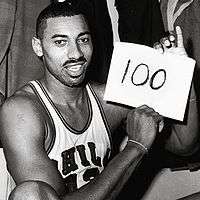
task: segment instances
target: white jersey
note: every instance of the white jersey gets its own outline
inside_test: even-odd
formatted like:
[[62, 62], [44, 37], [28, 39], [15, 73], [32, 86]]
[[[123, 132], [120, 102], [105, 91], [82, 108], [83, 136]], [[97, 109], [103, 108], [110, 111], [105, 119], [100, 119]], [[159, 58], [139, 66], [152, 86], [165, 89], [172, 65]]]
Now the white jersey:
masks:
[[111, 149], [110, 134], [109, 130], [103, 110], [97, 97], [93, 90], [89, 84], [86, 85], [88, 96], [88, 100], [89, 116], [87, 122], [85, 126], [81, 131], [77, 131], [67, 123], [63, 117], [50, 98], [42, 85], [39, 81], [31, 81], [30, 84], [44, 106], [48, 113], [54, 125], [55, 131], [55, 135], [52, 137], [51, 142], [48, 146], [47, 151], [49, 158], [56, 161], [58, 169], [62, 175], [65, 181], [67, 186], [69, 186], [69, 191], [73, 191], [78, 188], [86, 184], [97, 175], [102, 172], [108, 159], [110, 155]]
[[[111, 142], [110, 133], [104, 113], [100, 103], [96, 95], [93, 90], [89, 84], [86, 87], [88, 95], [88, 99], [89, 117], [87, 122], [83, 130], [79, 131], [76, 130], [67, 123], [62, 116], [51, 100], [44, 88], [39, 81], [31, 81], [30, 84], [31, 87], [45, 108], [54, 126], [55, 134], [52, 136], [47, 135], [46, 138], [51, 138], [51, 140], [48, 144], [46, 150], [50, 159], [52, 159], [56, 163], [59, 170], [66, 183], [67, 187], [69, 191], [73, 191], [88, 183], [92, 179], [97, 175], [102, 172], [110, 156], [111, 150]], [[10, 192], [14, 189], [15, 185], [14, 181], [8, 172], [4, 174], [6, 183], [4, 188], [2, 189], [4, 194], [4, 199], [8, 199]], [[0, 193], [0, 200], [2, 196]]]

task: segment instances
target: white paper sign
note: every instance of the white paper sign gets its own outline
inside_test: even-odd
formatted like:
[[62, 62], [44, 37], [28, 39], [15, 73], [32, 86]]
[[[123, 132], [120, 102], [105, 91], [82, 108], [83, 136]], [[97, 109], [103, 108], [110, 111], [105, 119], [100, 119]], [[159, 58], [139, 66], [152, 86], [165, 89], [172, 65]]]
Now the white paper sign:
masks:
[[193, 74], [195, 64], [195, 60], [183, 56], [179, 56], [168, 53], [162, 54], [151, 48], [143, 45], [121, 42], [115, 42], [110, 68], [104, 96], [104, 100], [120, 103], [135, 107], [145, 104], [153, 108], [163, 116], [182, 121], [183, 120]]

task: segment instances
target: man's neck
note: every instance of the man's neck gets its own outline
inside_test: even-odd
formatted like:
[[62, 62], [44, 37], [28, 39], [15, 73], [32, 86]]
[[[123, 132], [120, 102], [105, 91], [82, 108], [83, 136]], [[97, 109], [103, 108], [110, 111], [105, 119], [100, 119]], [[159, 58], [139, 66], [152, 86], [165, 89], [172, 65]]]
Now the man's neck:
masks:
[[84, 92], [85, 88], [84, 85], [76, 86], [73, 87], [67, 86], [63, 84], [59, 81], [52, 81], [46, 78], [44, 78], [40, 80], [40, 81], [45, 88], [48, 94], [54, 103], [60, 105], [72, 104], [73, 105], [81, 103], [84, 97]]
[[77, 130], [82, 130], [86, 125], [89, 119], [90, 113], [88, 103], [87, 95], [85, 85], [74, 87], [70, 87], [63, 84], [56, 79], [57, 80], [52, 80], [43, 78], [40, 81], [43, 86], [47, 92], [54, 104], [65, 120], [70, 126]]

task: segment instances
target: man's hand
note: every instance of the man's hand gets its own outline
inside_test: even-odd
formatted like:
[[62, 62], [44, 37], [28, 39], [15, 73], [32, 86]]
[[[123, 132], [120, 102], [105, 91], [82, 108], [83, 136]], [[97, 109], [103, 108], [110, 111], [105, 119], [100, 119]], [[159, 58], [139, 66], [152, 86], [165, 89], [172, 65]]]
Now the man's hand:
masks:
[[128, 138], [129, 140], [133, 140], [140, 143], [146, 147], [148, 149], [150, 148], [156, 136], [156, 134], [157, 132], [162, 130], [163, 126], [163, 120], [162, 116], [161, 116], [151, 108], [145, 105], [139, 107], [134, 110], [130, 111], [127, 116], [127, 121], [126, 130], [128, 134]]
[[180, 27], [178, 25], [176, 28], [176, 34], [170, 33], [168, 37], [165, 37], [160, 40], [160, 42], [156, 42], [154, 45], [154, 49], [157, 49], [159, 52], [164, 53], [171, 53], [177, 55], [183, 56], [187, 56], [187, 54], [184, 47], [183, 40], [182, 31]]

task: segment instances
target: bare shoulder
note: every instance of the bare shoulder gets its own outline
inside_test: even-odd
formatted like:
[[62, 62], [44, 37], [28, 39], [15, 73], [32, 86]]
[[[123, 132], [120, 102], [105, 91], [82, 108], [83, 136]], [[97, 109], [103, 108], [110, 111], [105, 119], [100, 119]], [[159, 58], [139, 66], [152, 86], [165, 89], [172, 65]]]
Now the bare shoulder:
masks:
[[[42, 111], [42, 107], [39, 102], [36, 98], [34, 94], [23, 88], [22, 90], [18, 91], [12, 96], [6, 99], [4, 103], [1, 105], [0, 110], [1, 137], [2, 141], [5, 139], [14, 138], [13, 141], [16, 141], [26, 134], [33, 133], [33, 132], [37, 133], [37, 130], [41, 130], [42, 129], [44, 125], [44, 121], [45, 117]], [[34, 131], [28, 131], [30, 130], [36, 130]]]
[[5, 100], [5, 102], [1, 105], [0, 109], [0, 113], [2, 116], [2, 114], [6, 116], [12, 116], [12, 119], [16, 114], [19, 118], [20, 113], [27, 116], [30, 115], [34, 115], [40, 112], [40, 108], [39, 110], [40, 104], [35, 95], [24, 88], [23, 89], [18, 91], [14, 94]]
[[123, 105], [111, 102], [108, 102], [103, 99], [104, 97], [105, 88], [105, 84], [95, 83], [91, 83], [91, 85], [98, 97], [102, 105], [106, 116], [109, 124], [110, 124], [110, 127], [114, 129], [120, 124], [122, 120], [126, 118], [127, 114], [127, 112], [131, 109]]

